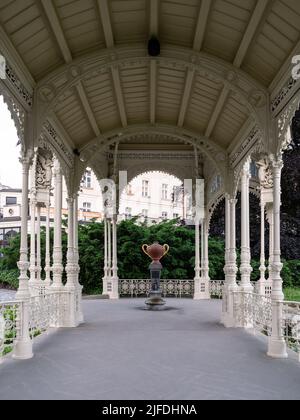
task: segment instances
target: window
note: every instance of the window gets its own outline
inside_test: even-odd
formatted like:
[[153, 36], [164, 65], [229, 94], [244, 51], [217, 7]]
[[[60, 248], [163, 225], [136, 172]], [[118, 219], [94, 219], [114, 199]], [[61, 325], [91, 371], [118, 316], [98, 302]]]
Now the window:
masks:
[[128, 207], [126, 207], [125, 212], [125, 219], [127, 220], [131, 218], [132, 216], [132, 209]]
[[127, 195], [132, 196], [133, 195], [132, 186], [131, 184], [128, 184], [126, 189], [126, 193]]
[[149, 181], [147, 180], [143, 180], [142, 183], [142, 197], [149, 197]]
[[87, 212], [91, 212], [91, 203], [89, 202], [84, 202], [83, 205], [83, 211]]
[[92, 186], [92, 174], [90, 170], [87, 170], [85, 173], [84, 177], [83, 178], [83, 184], [84, 188], [89, 188], [89, 190]]
[[167, 200], [168, 198], [168, 185], [166, 184], [162, 184], [162, 200]]
[[6, 205], [16, 205], [17, 203], [17, 197], [6, 197]]
[[179, 218], [179, 214], [177, 213], [173, 213], [173, 219], [175, 219]]
[[148, 210], [147, 209], [143, 209], [142, 211], [142, 215], [144, 218], [148, 218]]
[[166, 212], [162, 212], [162, 217], [165, 221], [168, 217], [168, 213]]
[[250, 167], [250, 171], [252, 179], [253, 178], [258, 178], [258, 168], [255, 162], [253, 161], [252, 160]]

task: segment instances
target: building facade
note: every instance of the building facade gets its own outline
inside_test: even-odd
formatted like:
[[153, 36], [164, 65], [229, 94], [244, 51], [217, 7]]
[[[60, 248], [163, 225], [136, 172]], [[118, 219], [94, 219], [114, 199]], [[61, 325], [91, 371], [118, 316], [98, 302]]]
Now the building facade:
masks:
[[[188, 198], [184, 195], [181, 181], [175, 177], [170, 175], [158, 172], [148, 172], [133, 179], [127, 186], [121, 196], [119, 211], [119, 221], [137, 217], [139, 222], [157, 223], [167, 220], [180, 218], [181, 219], [186, 219], [189, 208]], [[21, 208], [22, 190], [0, 185], [0, 247], [5, 247], [9, 245], [10, 239], [20, 233], [21, 227]], [[93, 171], [88, 168], [83, 176], [80, 189], [78, 195], [78, 220], [81, 222], [88, 222], [94, 220], [99, 222], [103, 220], [104, 214], [102, 194], [99, 182]], [[67, 201], [67, 190], [65, 182], [63, 182], [62, 214], [66, 216], [68, 212]], [[54, 216], [54, 197], [52, 193], [50, 200], [50, 224], [53, 228]], [[41, 226], [46, 227], [46, 207], [41, 207]], [[30, 208], [29, 207], [28, 221], [31, 218]], [[28, 222], [28, 232], [30, 233], [30, 223]]]

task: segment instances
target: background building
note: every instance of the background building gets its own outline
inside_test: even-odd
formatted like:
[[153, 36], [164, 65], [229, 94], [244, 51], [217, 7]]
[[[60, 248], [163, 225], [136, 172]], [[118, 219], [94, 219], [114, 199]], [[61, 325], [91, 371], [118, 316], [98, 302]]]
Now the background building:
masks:
[[[183, 196], [181, 181], [173, 176], [159, 172], [148, 172], [133, 179], [122, 194], [120, 204], [119, 220], [124, 220], [138, 216], [141, 222], [147, 221], [151, 223], [178, 218], [186, 218], [189, 205], [187, 198]], [[15, 189], [0, 184], [0, 247], [8, 246], [10, 238], [20, 233], [21, 225], [21, 197], [22, 193], [21, 189]], [[103, 220], [103, 206], [101, 189], [98, 181], [93, 171], [89, 169], [85, 172], [82, 180], [80, 192], [78, 198], [78, 221], [87, 222], [93, 220], [99, 221]], [[63, 206], [62, 211], [63, 215], [67, 215], [67, 189], [65, 183], [63, 185]], [[54, 198], [52, 194], [51, 200], [50, 215], [50, 225], [53, 226], [54, 216]], [[46, 208], [41, 208], [41, 226], [45, 226], [46, 222]], [[28, 230], [30, 234], [30, 215], [29, 213]]]

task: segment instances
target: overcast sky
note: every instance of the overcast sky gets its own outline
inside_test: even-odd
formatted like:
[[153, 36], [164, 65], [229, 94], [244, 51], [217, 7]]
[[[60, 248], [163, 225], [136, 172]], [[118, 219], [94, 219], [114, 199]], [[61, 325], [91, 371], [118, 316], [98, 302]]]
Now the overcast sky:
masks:
[[19, 162], [20, 150], [20, 146], [16, 147], [18, 141], [17, 132], [13, 121], [7, 108], [7, 105], [3, 101], [2, 95], [0, 98], [0, 166], [0, 183], [15, 188], [21, 188], [22, 177], [21, 176], [21, 166]]

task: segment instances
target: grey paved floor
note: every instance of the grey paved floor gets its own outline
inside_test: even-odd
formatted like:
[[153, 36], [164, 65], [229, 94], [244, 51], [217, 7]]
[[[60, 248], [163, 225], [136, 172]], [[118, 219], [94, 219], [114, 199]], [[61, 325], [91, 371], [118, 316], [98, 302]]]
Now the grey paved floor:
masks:
[[7, 360], [0, 368], [0, 399], [98, 399], [102, 400], [121, 399], [300, 399], [300, 364], [292, 359], [282, 361], [269, 359], [265, 354], [266, 347], [265, 338], [254, 337], [242, 330], [226, 330], [218, 323], [221, 307], [219, 301], [205, 302], [169, 299], [167, 305], [175, 309], [162, 312], [151, 312], [142, 310], [144, 300], [96, 301], [84, 301], [86, 323], [76, 329], [59, 330], [45, 337], [39, 338], [35, 345], [35, 357], [28, 361], [19, 361]]

